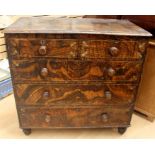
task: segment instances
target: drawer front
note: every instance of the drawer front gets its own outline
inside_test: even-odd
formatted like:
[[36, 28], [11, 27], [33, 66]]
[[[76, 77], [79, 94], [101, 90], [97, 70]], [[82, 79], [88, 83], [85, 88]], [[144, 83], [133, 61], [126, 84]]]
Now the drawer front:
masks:
[[107, 40], [108, 41], [104, 40], [84, 40], [86, 41], [81, 41], [81, 51], [80, 51], [82, 59], [83, 58], [101, 58], [118, 59], [139, 59], [143, 58], [145, 53], [146, 47], [146, 42], [127, 41]]
[[8, 39], [9, 51], [10, 55], [17, 58], [21, 57], [25, 58], [38, 57], [45, 57], [66, 58], [74, 58], [78, 57], [85, 58], [101, 58], [120, 59], [141, 59], [145, 53], [146, 43], [145, 41], [141, 42], [123, 40], [119, 41], [115, 40], [92, 40], [86, 39], [88, 40], [68, 39], [10, 39], [9, 41]]
[[54, 60], [49, 59], [47, 60], [13, 60], [11, 64], [12, 71], [14, 80], [16, 82], [48, 82], [52, 82], [83, 81], [104, 81], [109, 82], [124, 81], [135, 82], [139, 81], [142, 65], [142, 61], [88, 61], [70, 60], [66, 61]]
[[92, 108], [94, 107], [88, 108], [78, 108], [56, 108], [26, 107], [21, 107], [23, 108], [19, 108], [20, 114], [19, 116], [22, 129], [23, 128], [61, 128], [65, 127], [70, 128], [68, 127], [75, 128], [85, 128], [94, 127], [94, 128], [111, 127], [128, 126], [130, 123], [131, 112], [131, 108], [129, 107], [118, 107], [120, 108], [112, 107], [98, 107]]
[[103, 105], [112, 104], [116, 105], [122, 104], [120, 105], [128, 104], [134, 102], [137, 89], [137, 85], [127, 84], [108, 84], [102, 85], [92, 84], [82, 85], [76, 84], [78, 85], [69, 84], [45, 85], [47, 84], [42, 85], [26, 84], [16, 84], [14, 87], [14, 91], [17, 103], [17, 104], [22, 105], [75, 105]]
[[41, 39], [11, 39], [7, 41], [9, 42], [8, 43], [10, 51], [10, 55], [16, 57], [16, 58], [21, 57], [25, 58], [38, 57], [51, 57], [68, 58], [72, 58], [76, 57], [76, 55], [78, 48], [78, 40], [70, 39], [64, 39], [66, 40], [60, 39], [43, 40]]

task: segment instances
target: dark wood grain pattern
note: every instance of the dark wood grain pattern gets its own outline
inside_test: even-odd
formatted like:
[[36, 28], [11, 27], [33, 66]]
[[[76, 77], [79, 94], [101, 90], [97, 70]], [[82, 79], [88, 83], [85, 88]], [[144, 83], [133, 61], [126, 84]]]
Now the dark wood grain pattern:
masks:
[[20, 122], [21, 122], [20, 126], [23, 128], [93, 128], [114, 127], [119, 127], [119, 126], [123, 127], [123, 126], [127, 127], [129, 124], [131, 107], [112, 107], [108, 106], [106, 107], [97, 107], [73, 108], [53, 108], [55, 109], [50, 108], [26, 107], [19, 108], [19, 112], [23, 115], [20, 115]]
[[65, 18], [57, 19], [47, 18], [42, 18], [24, 17], [26, 18], [22, 18], [17, 21], [12, 25], [10, 27], [6, 28], [5, 33], [52, 33], [56, 33], [61, 34], [59, 33], [70, 34], [82, 34], [80, 33], [87, 34], [97, 34], [112, 35], [137, 36], [151, 36], [151, 34], [146, 31], [145, 30], [126, 20], [117, 20], [113, 19], [109, 20], [99, 19], [82, 19], [71, 18], [69, 19]]
[[139, 80], [142, 67], [142, 61], [105, 61], [101, 60], [95, 61], [90, 61], [84, 60], [86, 61], [78, 60], [68, 60], [64, 61], [51, 59], [42, 59], [36, 60], [30, 59], [32, 60], [13, 60], [11, 66], [14, 79], [15, 83], [22, 82], [31, 82], [29, 81], [38, 82], [51, 82], [78, 81], [82, 82], [83, 81], [102, 81], [109, 82], [124, 81], [135, 82]]
[[151, 36], [151, 34], [133, 24], [128, 21], [91, 19], [62, 19], [40, 18], [23, 18], [5, 30], [5, 35], [14, 91], [20, 126], [25, 134], [31, 134], [31, 128], [93, 128], [118, 127], [118, 132], [122, 134], [130, 124], [132, 114], [139, 84], [141, 77], [142, 70], [148, 44], [148, 40], [146, 36]]
[[[11, 56], [17, 59], [22, 58], [36, 58], [43, 57], [64, 58], [103, 58], [122, 59], [140, 59], [144, 57], [146, 46], [146, 41], [137, 42], [135, 41], [128, 41], [122, 40], [124, 41], [114, 40], [91, 40], [69, 39], [19, 39], [9, 39], [8, 42], [9, 42], [9, 46], [11, 50], [10, 52]], [[114, 47], [117, 51], [118, 52], [113, 51]]]
[[17, 104], [22, 105], [56, 105], [58, 106], [63, 105], [69, 105], [73, 106], [78, 105], [90, 105], [88, 106], [95, 105], [115, 104], [117, 104], [115, 105], [132, 103], [134, 101], [137, 89], [137, 85], [127, 84], [106, 84], [104, 85], [100, 84], [96, 84], [74, 85], [70, 84], [66, 85], [64, 84], [58, 85], [40, 85], [16, 84], [15, 87], [15, 91]]
[[[76, 57], [78, 48], [78, 40], [68, 39], [65, 40], [65, 41], [62, 39], [58, 39], [60, 40], [54, 39], [50, 40], [46, 39], [10, 39], [9, 42], [9, 46], [10, 46], [12, 50], [11, 55], [16, 57], [17, 58], [21, 57], [25, 58], [38, 57], [49, 57], [66, 58], [72, 58]], [[41, 51], [42, 49], [42, 53]], [[44, 53], [43, 51], [44, 49]]]

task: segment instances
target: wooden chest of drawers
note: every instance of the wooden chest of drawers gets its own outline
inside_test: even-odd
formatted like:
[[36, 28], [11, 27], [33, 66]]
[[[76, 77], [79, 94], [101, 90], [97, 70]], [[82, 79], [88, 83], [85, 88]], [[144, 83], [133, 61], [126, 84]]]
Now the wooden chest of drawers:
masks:
[[124, 133], [126, 129], [130, 124], [132, 114], [135, 100], [140, 80], [147, 47], [148, 38], [151, 34], [128, 21], [93, 19], [53, 19], [45, 18], [22, 18], [5, 30], [5, 35], [14, 91], [20, 127], [22, 128], [25, 134], [30, 134], [32, 128], [95, 128], [114, 127], [118, 128], [119, 133]]

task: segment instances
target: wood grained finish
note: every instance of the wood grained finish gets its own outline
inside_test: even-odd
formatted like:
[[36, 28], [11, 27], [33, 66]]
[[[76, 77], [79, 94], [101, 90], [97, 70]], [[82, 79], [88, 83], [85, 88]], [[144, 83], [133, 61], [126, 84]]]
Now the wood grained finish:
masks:
[[[145, 53], [146, 43], [145, 41], [138, 42], [134, 41], [128, 41], [122, 40], [124, 41], [114, 40], [91, 40], [69, 39], [18, 39], [9, 39], [8, 42], [9, 42], [9, 46], [11, 50], [10, 52], [11, 56], [17, 59], [22, 58], [37, 58], [42, 57], [65, 58], [96, 58], [102, 58], [123, 59], [142, 59]], [[113, 49], [117, 49], [117, 54], [115, 51], [115, 54]]]
[[[78, 105], [98, 105], [113, 104], [117, 105], [122, 104], [130, 104], [134, 101], [136, 93], [137, 87], [137, 85], [127, 84], [104, 84], [106, 85], [98, 84], [91, 84], [80, 85], [70, 84], [64, 85], [66, 84], [56, 85], [40, 85], [20, 84], [16, 84], [15, 87], [16, 100], [18, 105], [37, 105], [35, 106], [44, 105], [69, 105], [73, 106]], [[108, 96], [110, 93], [110, 97]], [[108, 92], [109, 94], [106, 93]]]
[[[112, 127], [127, 126], [129, 125], [130, 115], [130, 108], [132, 107], [112, 107], [108, 106], [106, 107], [96, 107], [72, 108], [64, 108], [66, 107], [60, 108], [53, 108], [55, 109], [44, 107], [46, 108], [34, 107], [25, 107], [19, 108], [19, 112], [21, 112], [20, 119], [22, 128], [95, 128]], [[107, 119], [103, 118], [103, 115], [107, 114]]]
[[78, 40], [68, 39], [65, 40], [65, 41], [62, 39], [56, 40], [58, 39], [47, 40], [49, 39], [10, 39], [9, 42], [9, 46], [11, 47], [12, 51], [10, 54], [13, 56], [17, 58], [21, 57], [25, 58], [38, 57], [42, 57], [42, 56], [46, 57], [50, 57], [67, 58], [72, 58], [76, 57], [76, 55], [78, 47]]
[[151, 36], [151, 34], [133, 24], [128, 21], [110, 20], [82, 19], [66, 19], [34, 18], [23, 18], [5, 30], [5, 35], [10, 66], [16, 103], [20, 125], [24, 132], [29, 134], [32, 128], [94, 128], [117, 127], [119, 133], [123, 133], [130, 123], [142, 70], [148, 44], [148, 40], [145, 36]]
[[109, 35], [136, 36], [151, 36], [151, 34], [146, 31], [145, 30], [126, 20], [120, 20], [110, 19], [106, 20], [102, 19], [79, 19], [74, 18], [66, 19], [68, 18], [54, 19], [50, 18], [46, 17], [47, 18], [42, 18], [24, 17], [26, 18], [21, 18], [9, 27], [5, 29], [5, 33], [45, 33], [62, 34], [60, 33], [69, 34], [100, 34]]
[[132, 82], [136, 82], [139, 80], [142, 67], [142, 61], [105, 61], [101, 60], [93, 61], [84, 60], [86, 61], [76, 60], [68, 60], [64, 61], [51, 59], [42, 59], [36, 60], [30, 59], [32, 60], [13, 60], [11, 66], [12, 70], [12, 74], [16, 83], [21, 82], [31, 82], [29, 81], [38, 82], [54, 82], [81, 81], [79, 82], [86, 81], [97, 81], [114, 82], [118, 81], [123, 82], [127, 81]]

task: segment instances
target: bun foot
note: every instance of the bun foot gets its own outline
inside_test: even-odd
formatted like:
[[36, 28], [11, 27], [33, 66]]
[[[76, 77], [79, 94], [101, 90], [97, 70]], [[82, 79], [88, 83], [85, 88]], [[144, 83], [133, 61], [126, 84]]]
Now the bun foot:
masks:
[[24, 134], [26, 135], [30, 135], [31, 133], [31, 129], [23, 129]]
[[119, 127], [118, 129], [118, 133], [123, 134], [124, 134], [127, 129], [126, 127]]

